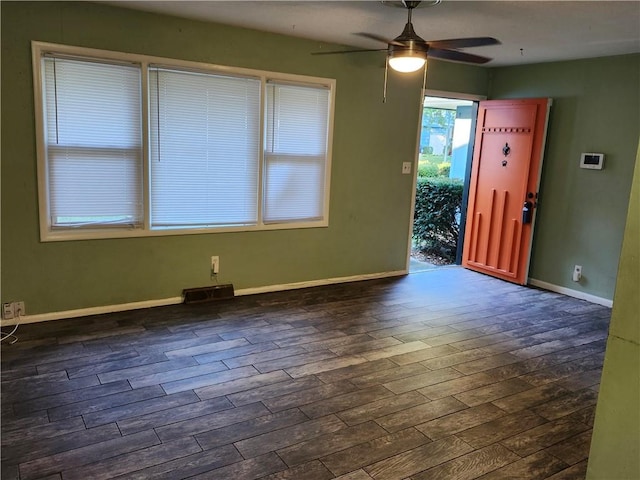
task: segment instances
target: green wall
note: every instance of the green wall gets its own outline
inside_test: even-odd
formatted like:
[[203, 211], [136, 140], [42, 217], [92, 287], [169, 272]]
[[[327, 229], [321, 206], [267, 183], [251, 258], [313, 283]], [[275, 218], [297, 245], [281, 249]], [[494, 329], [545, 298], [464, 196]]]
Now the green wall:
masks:
[[635, 480], [640, 478], [640, 325], [638, 313], [640, 309], [639, 287], [640, 283], [640, 145], [639, 145], [627, 222], [621, 256], [613, 310], [597, 407], [587, 475], [588, 480]]
[[[532, 253], [530, 274], [532, 278], [606, 299], [612, 299], [623, 234], [640, 125], [640, 55], [621, 56], [493, 69], [489, 92], [490, 98], [553, 97], [537, 220]], [[603, 171], [579, 169], [579, 161], [581, 152], [600, 152], [606, 154]], [[583, 266], [583, 277], [580, 283], [573, 282], [571, 276], [575, 264]]]
[[[290, 37], [83, 2], [1, 2], [2, 163], [1, 168], [2, 221], [1, 252], [1, 301], [24, 300], [28, 315], [180, 296], [182, 288], [209, 285], [209, 257], [218, 254], [221, 259], [220, 281], [233, 283], [236, 289], [399, 271], [405, 269], [413, 185], [411, 176], [400, 174], [402, 161], [414, 161], [418, 119], [421, 75], [390, 75], [387, 103], [382, 104], [383, 58], [376, 53], [313, 57], [309, 52], [338, 47]], [[30, 40], [51, 42], [337, 79], [329, 228], [41, 243], [39, 239]], [[640, 54], [579, 61], [491, 69], [434, 61], [429, 64], [427, 85], [429, 89], [490, 96], [490, 98], [549, 97], [554, 98], [531, 266], [532, 278], [611, 300], [613, 294], [639, 128]], [[599, 172], [578, 169], [579, 154], [584, 151], [605, 152], [605, 169]], [[580, 284], [570, 281], [573, 264], [583, 265], [584, 277]]]
[[[421, 73], [402, 77], [391, 73], [387, 104], [381, 103], [384, 57], [375, 53], [313, 57], [309, 53], [320, 49], [319, 42], [83, 2], [1, 2], [2, 171], [1, 301], [24, 300], [28, 315], [167, 298], [179, 296], [183, 288], [209, 285], [209, 260], [212, 254], [221, 256], [220, 282], [231, 282], [238, 289], [404, 270], [407, 251], [413, 176], [400, 174], [402, 161], [414, 161], [420, 100]], [[123, 51], [273, 71], [333, 78], [337, 80], [329, 228], [41, 243], [39, 239], [31, 51], [30, 40]], [[429, 66], [429, 88], [487, 95], [489, 70], [434, 61]]]

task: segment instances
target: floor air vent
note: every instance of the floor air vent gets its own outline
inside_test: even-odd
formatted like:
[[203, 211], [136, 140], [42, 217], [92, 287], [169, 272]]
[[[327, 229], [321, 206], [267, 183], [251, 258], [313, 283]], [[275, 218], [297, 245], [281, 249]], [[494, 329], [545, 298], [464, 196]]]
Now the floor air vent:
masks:
[[223, 285], [219, 285], [204, 287], [184, 289], [183, 294], [185, 304], [199, 303], [225, 299], [234, 297], [234, 288], [232, 284], [225, 284]]

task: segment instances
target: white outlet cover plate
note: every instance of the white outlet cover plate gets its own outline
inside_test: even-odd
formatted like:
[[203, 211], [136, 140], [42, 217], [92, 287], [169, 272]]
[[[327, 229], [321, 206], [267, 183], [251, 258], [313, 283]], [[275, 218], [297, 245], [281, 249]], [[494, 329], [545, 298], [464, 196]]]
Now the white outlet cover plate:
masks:
[[402, 174], [410, 174], [411, 172], [412, 163], [410, 162], [403, 162], [402, 167]]
[[13, 319], [14, 317], [14, 312], [13, 305], [10, 303], [3, 303], [2, 306], [2, 318], [5, 319]]

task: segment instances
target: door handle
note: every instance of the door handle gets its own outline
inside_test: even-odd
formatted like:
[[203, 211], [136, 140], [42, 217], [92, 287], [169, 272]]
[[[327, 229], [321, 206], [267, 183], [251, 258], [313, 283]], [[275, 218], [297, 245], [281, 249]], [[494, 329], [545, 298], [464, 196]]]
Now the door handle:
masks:
[[532, 222], [533, 212], [533, 203], [529, 201], [525, 201], [523, 206], [522, 215], [522, 224], [528, 224]]

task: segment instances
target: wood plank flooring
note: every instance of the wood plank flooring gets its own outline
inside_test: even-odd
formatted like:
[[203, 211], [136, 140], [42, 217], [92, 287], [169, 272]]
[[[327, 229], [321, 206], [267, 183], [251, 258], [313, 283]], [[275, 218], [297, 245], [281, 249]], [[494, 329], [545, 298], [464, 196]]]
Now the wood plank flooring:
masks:
[[16, 345], [2, 344], [1, 437], [2, 479], [233, 479], [357, 480], [584, 479], [611, 309], [549, 292], [517, 286], [456, 267], [451, 267], [402, 277], [243, 297], [201, 305], [179, 305], [20, 326]]

